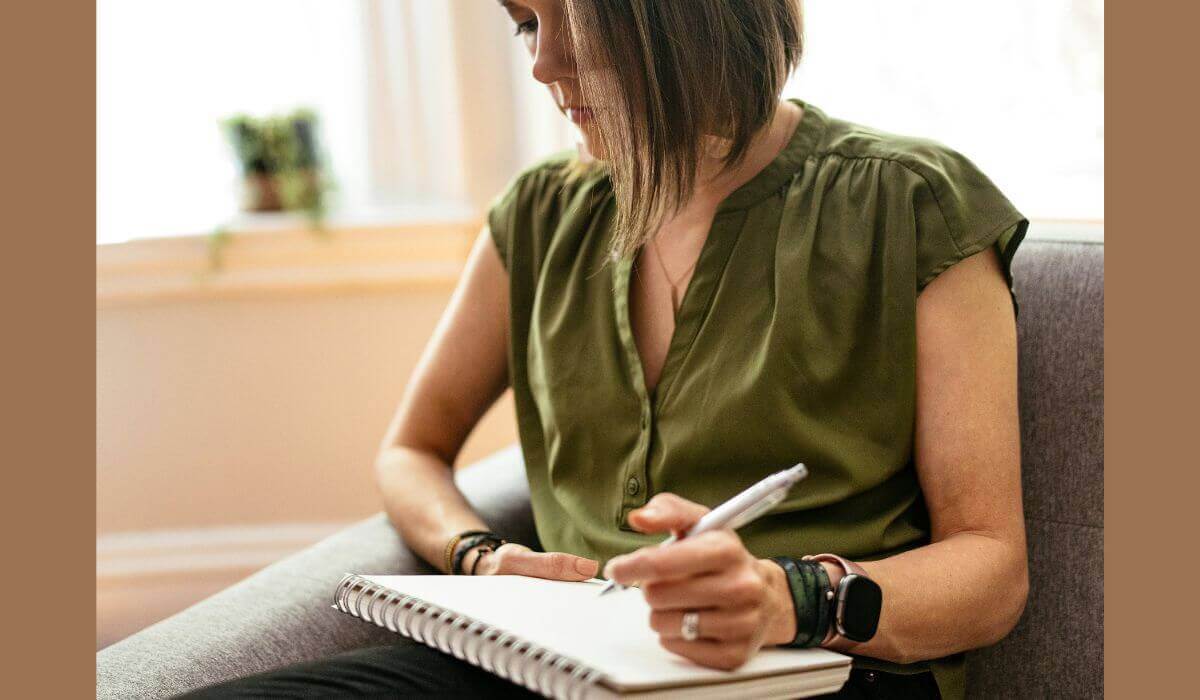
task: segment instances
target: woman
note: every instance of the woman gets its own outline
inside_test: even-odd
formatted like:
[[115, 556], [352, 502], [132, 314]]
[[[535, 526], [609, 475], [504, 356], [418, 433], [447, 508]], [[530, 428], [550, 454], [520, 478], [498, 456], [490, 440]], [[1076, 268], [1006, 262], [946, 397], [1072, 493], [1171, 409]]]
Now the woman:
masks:
[[[444, 570], [580, 580], [600, 575], [640, 586], [663, 648], [703, 665], [732, 669], [769, 645], [826, 646], [856, 655], [855, 671], [840, 697], [961, 697], [964, 651], [1001, 640], [1021, 616], [1028, 586], [1020, 489], [1014, 316], [1009, 263], [1029, 223], [969, 160], [935, 141], [889, 134], [831, 117], [814, 105], [778, 97], [801, 54], [801, 16], [796, 0], [500, 0], [533, 58], [532, 72], [581, 131], [581, 147], [528, 167], [493, 203], [451, 302], [407, 390], [381, 451], [377, 470], [387, 510], [411, 549]], [[526, 694], [522, 689], [423, 646], [401, 639], [396, 645], [356, 652], [211, 688], [208, 693], [265, 695], [304, 688], [344, 692]], [[487, 528], [453, 484], [450, 466], [478, 418], [511, 385], [538, 532], [546, 552], [455, 535]], [[799, 461], [812, 472], [774, 511], [742, 529], [708, 533], [660, 550], [653, 545], [752, 483]], [[875, 583], [883, 603], [854, 599], [847, 608], [867, 621], [864, 630], [841, 625], [813, 601], [836, 593], [849, 572]]]

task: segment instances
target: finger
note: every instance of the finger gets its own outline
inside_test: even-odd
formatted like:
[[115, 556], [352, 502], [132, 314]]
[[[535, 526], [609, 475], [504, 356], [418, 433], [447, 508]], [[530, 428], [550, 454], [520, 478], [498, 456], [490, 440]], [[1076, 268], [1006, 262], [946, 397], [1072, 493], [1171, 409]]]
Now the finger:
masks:
[[708, 507], [696, 503], [669, 492], [663, 492], [655, 495], [645, 506], [631, 511], [628, 518], [630, 526], [639, 531], [646, 533], [685, 531], [709, 511]]
[[599, 565], [598, 561], [562, 552], [541, 553], [527, 550], [515, 550], [506, 556], [506, 561], [500, 572], [556, 580], [580, 581], [589, 579], [595, 576]]
[[513, 567], [520, 557], [520, 552], [530, 552], [529, 548], [519, 543], [513, 542], [506, 542], [497, 548], [480, 562], [477, 574], [491, 575], [514, 574]]
[[700, 639], [692, 641], [670, 638], [660, 638], [659, 644], [667, 650], [696, 662], [701, 665], [728, 671], [737, 669], [753, 656], [757, 649], [756, 643], [750, 639], [731, 641], [719, 641]]
[[623, 584], [685, 578], [715, 571], [723, 571], [735, 566], [747, 557], [745, 547], [735, 532], [726, 529], [710, 531], [676, 542], [664, 547], [656, 546], [644, 547], [632, 553], [615, 557], [606, 564], [605, 575]]
[[747, 568], [733, 573], [720, 572], [686, 579], [643, 583], [641, 589], [643, 596], [650, 608], [657, 610], [686, 610], [710, 607], [727, 608], [756, 607], [762, 605], [767, 591], [764, 583], [755, 572]]
[[662, 638], [683, 640], [682, 629], [683, 616], [688, 612], [695, 612], [699, 614], [698, 634], [700, 638], [715, 640], [734, 640], [752, 638], [764, 624], [757, 608], [712, 608], [688, 610], [652, 610], [650, 614], [650, 627]]

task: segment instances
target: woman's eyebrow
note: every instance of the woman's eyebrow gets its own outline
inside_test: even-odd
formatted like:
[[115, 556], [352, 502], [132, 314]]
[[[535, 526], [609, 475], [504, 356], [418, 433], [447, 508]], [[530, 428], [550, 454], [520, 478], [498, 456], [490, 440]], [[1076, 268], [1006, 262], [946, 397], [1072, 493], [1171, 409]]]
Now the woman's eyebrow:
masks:
[[499, 6], [510, 13], [523, 9], [526, 9], [525, 5], [518, 2], [514, 2], [513, 0], [498, 0]]

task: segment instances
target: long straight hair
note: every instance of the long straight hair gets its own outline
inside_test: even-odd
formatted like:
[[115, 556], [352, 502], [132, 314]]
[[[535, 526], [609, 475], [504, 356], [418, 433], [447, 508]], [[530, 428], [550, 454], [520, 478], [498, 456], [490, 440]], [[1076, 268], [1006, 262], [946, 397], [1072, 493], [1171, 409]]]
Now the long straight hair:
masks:
[[[799, 63], [804, 42], [800, 0], [564, 0], [583, 98], [593, 108], [594, 122], [617, 202], [616, 230], [610, 252], [612, 260], [634, 255], [689, 199], [703, 157], [717, 156], [724, 174], [742, 163], [756, 134], [773, 119], [785, 81]], [[714, 135], [727, 140], [728, 148], [719, 154], [707, 154], [705, 135]]]

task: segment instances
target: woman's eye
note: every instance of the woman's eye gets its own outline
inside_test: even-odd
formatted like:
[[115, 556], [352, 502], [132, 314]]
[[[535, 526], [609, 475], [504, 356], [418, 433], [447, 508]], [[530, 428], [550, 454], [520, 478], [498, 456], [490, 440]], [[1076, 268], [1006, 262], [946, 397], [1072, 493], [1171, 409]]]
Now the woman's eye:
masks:
[[536, 31], [537, 27], [537, 19], [532, 19], [527, 21], [517, 24], [515, 29], [514, 36], [519, 36], [525, 33], [532, 33]]

